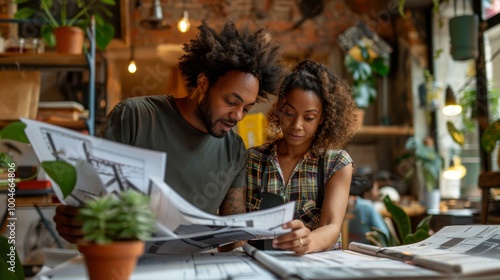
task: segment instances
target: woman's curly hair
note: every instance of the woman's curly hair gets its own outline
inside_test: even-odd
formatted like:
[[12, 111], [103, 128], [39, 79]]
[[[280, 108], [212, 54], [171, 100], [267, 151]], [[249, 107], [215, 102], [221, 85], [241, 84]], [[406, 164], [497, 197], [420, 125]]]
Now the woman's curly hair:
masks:
[[295, 89], [311, 90], [321, 99], [323, 110], [322, 116], [324, 120], [319, 126], [315, 134], [311, 149], [312, 154], [319, 155], [328, 149], [342, 149], [350, 140], [354, 134], [357, 128], [357, 117], [355, 113], [356, 107], [352, 95], [350, 86], [342, 79], [338, 76], [330, 71], [321, 63], [309, 60], [304, 60], [296, 65], [283, 79], [279, 88], [278, 95], [278, 100], [273, 104], [272, 108], [268, 113], [268, 129], [270, 134], [280, 137], [282, 133], [280, 125], [279, 117], [284, 105], [287, 93]]
[[204, 73], [211, 84], [215, 83], [219, 78], [228, 72], [234, 70], [252, 74], [259, 79], [259, 102], [263, 99], [267, 99], [269, 93], [274, 95], [275, 89], [281, 77], [284, 70], [281, 58], [281, 47], [273, 40], [268, 39], [266, 32], [263, 28], [255, 30], [251, 28], [249, 24], [238, 30], [235, 25], [231, 20], [226, 20], [223, 25], [222, 29], [218, 32], [207, 24], [204, 19], [198, 28], [199, 30], [197, 37], [184, 44], [183, 47], [185, 54], [181, 57], [178, 65], [187, 82], [187, 85], [191, 90], [197, 86], [197, 79], [200, 73]]

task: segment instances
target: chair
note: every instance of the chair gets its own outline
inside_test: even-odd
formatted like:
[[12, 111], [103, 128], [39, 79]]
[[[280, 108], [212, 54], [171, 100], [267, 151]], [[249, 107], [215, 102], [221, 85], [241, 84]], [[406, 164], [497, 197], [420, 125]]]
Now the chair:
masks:
[[481, 223], [486, 224], [488, 219], [489, 197], [491, 188], [500, 188], [500, 172], [496, 171], [495, 172], [490, 171], [486, 172], [482, 172], [479, 177], [478, 183], [478, 187], [482, 189], [481, 210]]

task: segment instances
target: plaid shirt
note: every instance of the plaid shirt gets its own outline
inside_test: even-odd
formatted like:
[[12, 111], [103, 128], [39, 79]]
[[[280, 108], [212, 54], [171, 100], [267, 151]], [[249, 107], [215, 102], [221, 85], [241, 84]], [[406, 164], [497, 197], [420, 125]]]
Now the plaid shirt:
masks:
[[[247, 167], [247, 186], [246, 205], [247, 211], [254, 211], [260, 209], [260, 192], [267, 192], [277, 194], [283, 198], [285, 203], [291, 201], [296, 201], [294, 218], [302, 220], [309, 229], [313, 230], [318, 227], [321, 213], [321, 209], [316, 207], [316, 201], [318, 194], [318, 189], [317, 178], [319, 158], [314, 156], [310, 153], [306, 153], [296, 166], [288, 182], [285, 184], [279, 164], [277, 154], [277, 144], [279, 140], [257, 147], [250, 148], [248, 152]], [[351, 158], [345, 150], [329, 150], [323, 155], [325, 168], [324, 175], [324, 187], [331, 176], [338, 170], [352, 162]], [[262, 181], [262, 172], [266, 167], [267, 185], [261, 187]], [[341, 249], [341, 237], [340, 237], [334, 249]]]

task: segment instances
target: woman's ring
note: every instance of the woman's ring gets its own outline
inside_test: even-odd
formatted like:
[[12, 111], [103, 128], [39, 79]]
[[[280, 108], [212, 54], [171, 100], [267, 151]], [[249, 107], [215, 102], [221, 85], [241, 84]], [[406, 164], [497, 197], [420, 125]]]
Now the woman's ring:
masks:
[[304, 245], [303, 242], [302, 238], [299, 238], [299, 247], [302, 247]]

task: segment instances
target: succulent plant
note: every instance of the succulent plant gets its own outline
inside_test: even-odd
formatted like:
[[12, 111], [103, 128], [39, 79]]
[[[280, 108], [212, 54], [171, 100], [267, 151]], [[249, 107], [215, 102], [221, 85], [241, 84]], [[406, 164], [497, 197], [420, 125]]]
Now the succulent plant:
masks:
[[80, 211], [78, 218], [83, 222], [83, 227], [84, 239], [88, 241], [103, 244], [119, 240], [145, 240], [149, 238], [155, 230], [155, 217], [149, 206], [149, 197], [141, 193], [131, 190], [127, 190], [118, 195], [110, 194], [91, 200], [86, 201], [84, 206]]

